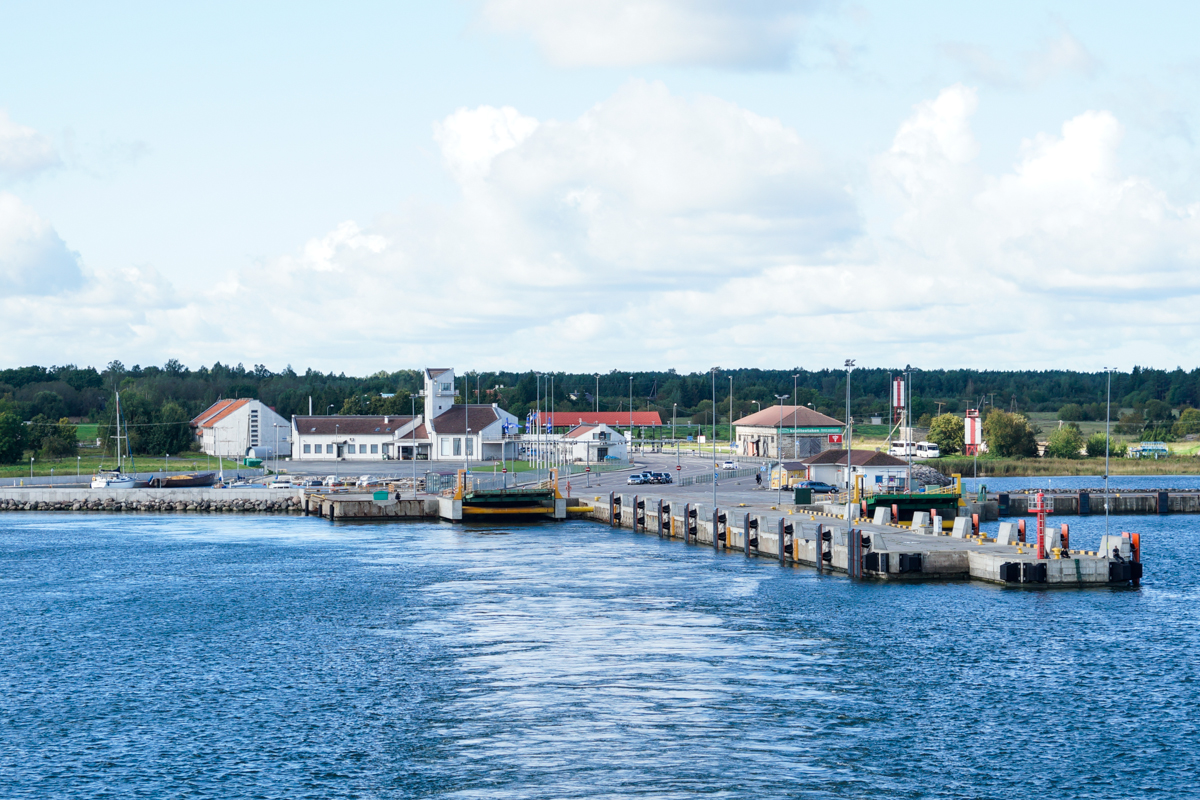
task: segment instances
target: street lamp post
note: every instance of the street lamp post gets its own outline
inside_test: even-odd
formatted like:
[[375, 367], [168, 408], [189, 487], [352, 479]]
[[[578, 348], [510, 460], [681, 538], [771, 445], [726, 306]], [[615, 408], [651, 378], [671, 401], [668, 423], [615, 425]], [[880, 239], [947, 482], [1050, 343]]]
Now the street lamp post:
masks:
[[779, 405], [779, 423], [778, 423], [776, 444], [778, 467], [780, 472], [777, 485], [777, 507], [781, 507], [781, 496], [784, 473], [782, 458], [782, 440], [783, 400], [787, 399], [789, 395], [785, 394], [781, 395], [774, 395]]
[[77, 477], [81, 476], [80, 475], [80, 470], [81, 456], [77, 456]]
[[630, 442], [632, 446], [633, 436], [633, 408], [632, 399], [633, 377], [631, 374], [629, 377], [629, 420]]
[[733, 375], [729, 376], [730, 388], [729, 396], [730, 404], [730, 413], [729, 418], [731, 457], [735, 450], [735, 442], [733, 421], [734, 411], [733, 382]]
[[1109, 519], [1110, 499], [1109, 495], [1110, 453], [1111, 396], [1111, 375], [1116, 368], [1104, 367], [1107, 374], [1106, 429], [1105, 470], [1105, 534], [1109, 535]]
[[846, 413], [847, 468], [847, 508], [846, 512], [847, 530], [847, 544], [849, 548], [849, 538], [851, 534], [852, 519], [851, 506], [852, 501], [850, 492], [853, 479], [852, 461], [853, 457], [852, 442], [852, 425], [850, 401], [850, 374], [856, 362], [851, 359], [847, 359], [844, 364], [847, 376]]
[[335, 470], [335, 484], [337, 483], [338, 477], [338, 464], [339, 454], [338, 449], [339, 445], [338, 440], [340, 424], [335, 424], [335, 430], [334, 451], [335, 458], [334, 462]]
[[[717, 438], [717, 419], [715, 395], [715, 376], [720, 367], [715, 367], [711, 369], [712, 385], [713, 413], [713, 429], [712, 433], [713, 439], [712, 446], [714, 475], [713, 476], [713, 508], [716, 509], [717, 497], [717, 454], [716, 450]], [[713, 535], [715, 538], [716, 532], [714, 529]]]
[[[795, 416], [795, 412], [793, 412], [793, 458], [797, 460], [798, 456], [797, 422]], [[798, 409], [798, 374], [793, 374], [794, 384], [793, 398], [795, 403], [794, 408]]]
[[33, 473], [33, 464], [35, 459], [32, 455], [30, 458], [30, 471], [31, 483], [34, 476]]

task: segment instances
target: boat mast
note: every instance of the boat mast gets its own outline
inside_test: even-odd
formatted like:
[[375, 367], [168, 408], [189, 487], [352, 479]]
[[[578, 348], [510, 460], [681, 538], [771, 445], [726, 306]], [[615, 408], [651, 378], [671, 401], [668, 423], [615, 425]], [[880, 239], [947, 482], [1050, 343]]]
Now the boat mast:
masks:
[[119, 391], [115, 391], [116, 399], [116, 422], [117, 432], [116, 439], [117, 443], [116, 447], [118, 462], [118, 472], [123, 474], [123, 457], [121, 449], [121, 415], [119, 395]]

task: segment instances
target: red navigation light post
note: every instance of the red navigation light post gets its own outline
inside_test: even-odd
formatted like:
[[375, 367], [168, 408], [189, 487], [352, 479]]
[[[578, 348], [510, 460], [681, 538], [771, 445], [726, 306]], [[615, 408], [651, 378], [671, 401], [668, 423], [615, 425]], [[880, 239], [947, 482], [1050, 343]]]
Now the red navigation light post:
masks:
[[1045, 504], [1045, 498], [1043, 492], [1038, 492], [1035, 497], [1035, 505], [1031, 506], [1028, 510], [1037, 515], [1036, 548], [1036, 554], [1038, 559], [1044, 559], [1047, 557], [1045, 543], [1045, 522], [1046, 514], [1053, 513], [1052, 509], [1047, 508]]

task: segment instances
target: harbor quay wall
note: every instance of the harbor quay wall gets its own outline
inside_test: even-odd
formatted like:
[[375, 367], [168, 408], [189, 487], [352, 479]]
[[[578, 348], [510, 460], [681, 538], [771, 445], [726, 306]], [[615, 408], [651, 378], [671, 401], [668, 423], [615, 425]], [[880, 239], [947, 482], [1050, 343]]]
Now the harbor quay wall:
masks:
[[272, 489], [238, 488], [216, 489], [209, 487], [154, 489], [28, 488], [10, 488], [0, 488], [0, 511], [196, 511], [231, 512], [304, 513], [299, 494], [295, 489]]
[[[1138, 493], [1113, 493], [1108, 500], [1110, 513], [1115, 515], [1192, 514], [1200, 514], [1200, 493], [1165, 492], [1166, 510], [1160, 509], [1160, 492], [1142, 492]], [[1055, 515], [1104, 515], [1105, 498], [1103, 494], [1085, 494], [1086, 500], [1081, 500], [1080, 493], [1066, 494], [1045, 494], [1045, 502]], [[1036, 501], [1033, 494], [1010, 494], [1008, 498], [1007, 515], [1012, 516], [1029, 514], [1029, 507]]]
[[[1013, 562], [1045, 565], [1045, 577], [1038, 582], [1018, 585], [1045, 588], [1061, 588], [1105, 585], [1110, 582], [1109, 558], [1097, 553], [1072, 552], [1071, 557], [1039, 559], [1025, 546], [1005, 546], [985, 538], [966, 540], [935, 532], [931, 528], [917, 530], [888, 524], [878, 525], [864, 519], [852, 521], [855, 532], [875, 540], [870, 551], [879, 557], [877, 570], [864, 569], [862, 577], [872, 580], [905, 581], [972, 579], [1012, 586], [1002, 573], [1002, 566]], [[726, 524], [717, 523], [718, 550], [746, 553], [746, 535], [758, 541], [749, 548], [749, 556], [776, 560], [785, 565], [802, 565], [833, 573], [847, 574], [849, 563], [845, 517], [814, 511], [791, 515], [747, 514], [740, 508], [722, 508]], [[607, 497], [596, 500], [572, 500], [573, 505], [589, 507], [583, 518], [610, 526], [657, 536], [659, 529], [659, 498], [637, 496], [645, 505], [640, 511], [633, 506], [634, 496], [622, 493], [619, 504], [610, 509]], [[671, 500], [669, 513], [663, 513], [663, 537], [688, 541], [701, 546], [713, 547], [714, 524], [712, 508], [696, 504], [689, 507], [697, 510], [690, 535], [684, 505]], [[792, 536], [786, 536], [782, 555], [779, 544], [780, 522], [793, 525]]]

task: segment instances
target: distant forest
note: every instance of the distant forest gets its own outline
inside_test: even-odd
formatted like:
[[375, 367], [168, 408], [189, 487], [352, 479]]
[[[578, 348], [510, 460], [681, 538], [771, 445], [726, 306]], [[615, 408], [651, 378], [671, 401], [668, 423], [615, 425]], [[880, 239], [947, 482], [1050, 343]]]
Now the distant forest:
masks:
[[[161, 367], [125, 366], [117, 360], [100, 369], [71, 365], [0, 370], [0, 413], [46, 426], [67, 418], [106, 424], [111, 420], [114, 389], [119, 389], [134, 452], [181, 452], [191, 444], [186, 422], [220, 398], [258, 398], [286, 418], [313, 410], [316, 414], [410, 413], [422, 381], [423, 370], [382, 371], [363, 377], [288, 368], [275, 373], [264, 366], [222, 365], [190, 369], [172, 359]], [[1074, 419], [1104, 418], [1106, 374], [1065, 371], [914, 370], [912, 403], [916, 418], [981, 406], [1021, 412], [1059, 411], [1068, 405]], [[669, 425], [673, 408], [680, 422], [712, 423], [713, 380], [709, 373], [664, 372], [545, 373], [540, 380], [543, 399], [552, 390], [556, 412], [593, 409], [597, 390], [600, 411], [628, 411], [631, 391], [634, 410], [656, 410]], [[797, 395], [795, 399], [833, 417], [844, 418], [846, 374], [843, 370], [794, 370], [724, 369], [716, 374], [717, 423], [728, 422], [731, 377], [734, 419], [776, 403], [775, 395]], [[1136, 367], [1130, 372], [1113, 374], [1113, 408], [1181, 409], [1200, 406], [1200, 369], [1169, 371]], [[521, 418], [537, 403], [539, 380], [533, 372], [470, 372], [457, 379], [470, 402], [497, 403]], [[857, 369], [851, 376], [852, 413], [860, 420], [873, 415], [889, 419], [890, 381], [901, 369]]]

